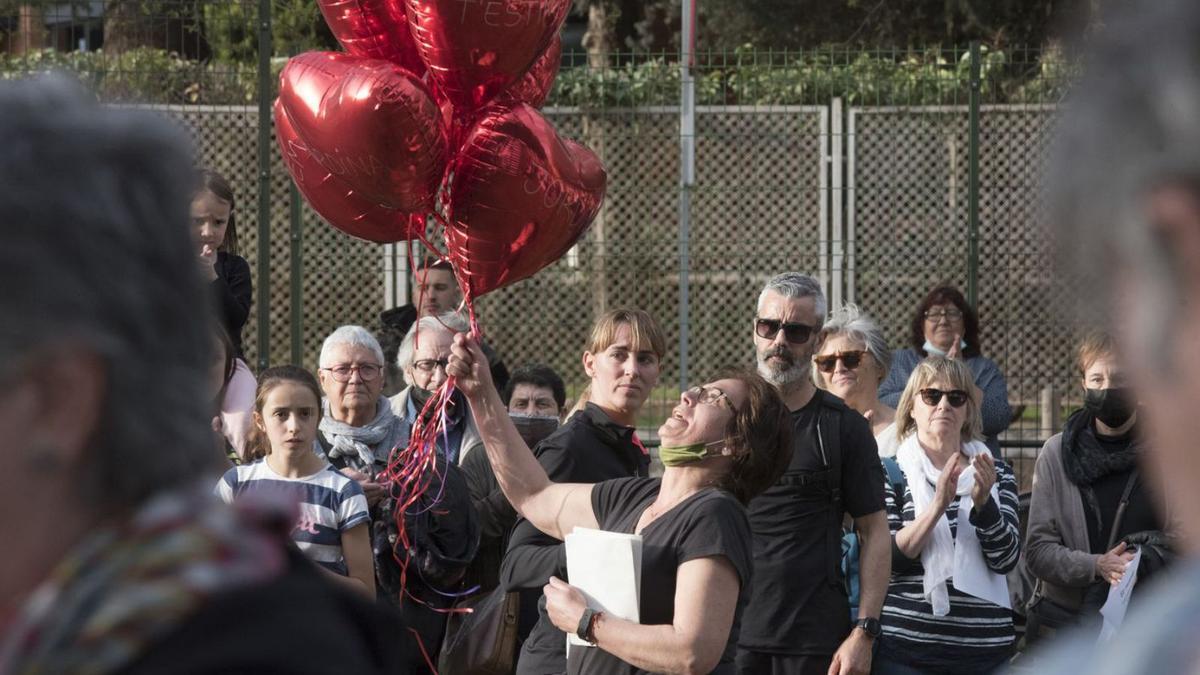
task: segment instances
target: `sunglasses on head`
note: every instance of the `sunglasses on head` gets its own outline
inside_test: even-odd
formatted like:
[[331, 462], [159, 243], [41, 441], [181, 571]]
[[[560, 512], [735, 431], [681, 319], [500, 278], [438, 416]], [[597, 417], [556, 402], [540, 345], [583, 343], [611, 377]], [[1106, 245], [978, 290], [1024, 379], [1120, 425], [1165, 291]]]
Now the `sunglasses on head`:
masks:
[[926, 388], [919, 391], [920, 397], [927, 405], [932, 406], [938, 405], [944, 394], [951, 406], [956, 408], [964, 405], [968, 399], [968, 393], [964, 391], [960, 390], [943, 391], [935, 388]]
[[758, 336], [768, 340], [773, 340], [782, 328], [786, 342], [796, 344], [802, 344], [807, 342], [818, 327], [800, 323], [782, 322], [778, 320], [757, 318], [755, 322], [755, 331]]
[[813, 357], [813, 361], [816, 365], [819, 371], [826, 373], [831, 373], [835, 370], [837, 361], [840, 359], [846, 368], [852, 370], [856, 369], [861, 363], [863, 356], [868, 353], [864, 350], [852, 350], [854, 351], [837, 352], [832, 354]]

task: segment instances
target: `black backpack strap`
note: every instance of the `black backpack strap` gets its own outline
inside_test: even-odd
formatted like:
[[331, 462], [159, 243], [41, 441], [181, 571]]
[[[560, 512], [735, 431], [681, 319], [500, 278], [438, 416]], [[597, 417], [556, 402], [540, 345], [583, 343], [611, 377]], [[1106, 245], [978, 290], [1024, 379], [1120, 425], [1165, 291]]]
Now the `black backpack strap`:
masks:
[[[841, 420], [837, 410], [828, 405], [822, 400], [817, 410], [815, 429], [817, 448], [827, 469], [826, 474], [830, 496], [829, 517], [831, 522], [827, 528], [828, 569], [830, 582], [844, 588], [845, 580], [842, 571], [842, 525], [844, 510], [841, 485], [842, 465], [841, 430]], [[818, 389], [817, 396], [823, 396]]]

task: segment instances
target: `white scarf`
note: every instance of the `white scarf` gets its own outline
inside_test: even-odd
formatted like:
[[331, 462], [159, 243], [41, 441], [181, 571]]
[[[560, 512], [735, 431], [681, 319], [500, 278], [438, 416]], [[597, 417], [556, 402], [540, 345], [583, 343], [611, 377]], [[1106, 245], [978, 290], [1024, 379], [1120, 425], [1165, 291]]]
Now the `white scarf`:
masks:
[[[969, 497], [975, 482], [975, 467], [970, 465], [962, 469], [955, 492], [959, 500], [956, 536], [952, 536], [946, 515], [942, 513], [921, 553], [921, 561], [924, 568], [923, 590], [925, 599], [932, 605], [934, 616], [944, 616], [950, 612], [947, 581], [952, 579], [957, 590], [1011, 609], [1006, 578], [987, 567], [975, 528], [968, 519], [974, 503]], [[905, 474], [914, 505], [915, 514], [919, 516], [932, 504], [941, 470], [935, 468], [918, 441], [917, 434], [913, 432], [901, 443], [896, 456], [897, 462]], [[970, 459], [981, 453], [991, 453], [986, 445], [978, 440], [963, 445], [963, 453]], [[991, 495], [996, 504], [1000, 504], [997, 484], [992, 484]]]

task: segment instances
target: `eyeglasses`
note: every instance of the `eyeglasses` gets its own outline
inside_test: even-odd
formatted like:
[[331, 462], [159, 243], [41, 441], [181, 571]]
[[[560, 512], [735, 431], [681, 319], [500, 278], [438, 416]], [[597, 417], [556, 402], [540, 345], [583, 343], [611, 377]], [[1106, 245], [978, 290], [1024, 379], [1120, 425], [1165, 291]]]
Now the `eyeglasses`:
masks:
[[935, 388], [926, 388], [919, 391], [921, 399], [929, 406], [937, 406], [944, 395], [947, 399], [951, 406], [957, 408], [963, 406], [967, 401], [969, 396], [967, 392], [960, 390], [943, 391]]
[[688, 396], [695, 399], [698, 403], [708, 405], [717, 405], [723, 401], [726, 406], [732, 410], [734, 406], [726, 394], [719, 389], [714, 387], [707, 387], [698, 385], [690, 388], [685, 392]]
[[448, 359], [444, 358], [442, 359], [426, 359], [418, 360], [413, 363], [413, 368], [418, 371], [427, 374], [433, 373], [435, 369], [440, 368], [444, 373], [448, 363]]
[[847, 369], [854, 370], [861, 364], [862, 357], [868, 353], [866, 350], [854, 350], [813, 357], [813, 361], [816, 365], [819, 371], [826, 373], [831, 373], [835, 370], [837, 361], [840, 359]]
[[936, 323], [944, 319], [949, 322], [957, 322], [963, 318], [963, 314], [960, 310], [951, 308], [952, 309], [934, 309], [926, 311], [924, 314], [925, 320]]
[[320, 369], [331, 373], [334, 379], [339, 382], [348, 382], [351, 378], [353, 373], [357, 372], [361, 380], [365, 382], [370, 382], [379, 378], [382, 372], [382, 366], [374, 364], [359, 364], [355, 365], [344, 364], [332, 367]]
[[778, 320], [757, 318], [755, 322], [755, 331], [758, 336], [768, 340], [773, 340], [782, 328], [786, 342], [794, 344], [802, 344], [808, 341], [817, 327], [799, 323], [786, 323]]

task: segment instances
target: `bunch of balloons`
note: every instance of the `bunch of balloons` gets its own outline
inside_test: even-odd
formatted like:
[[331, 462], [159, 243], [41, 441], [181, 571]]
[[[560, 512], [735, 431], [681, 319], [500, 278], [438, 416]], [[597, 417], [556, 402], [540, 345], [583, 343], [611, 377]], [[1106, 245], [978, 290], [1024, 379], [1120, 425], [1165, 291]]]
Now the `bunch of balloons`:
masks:
[[538, 111], [552, 87], [562, 54], [558, 34], [571, 0], [317, 0], [324, 17], [345, 52], [308, 52], [292, 58], [283, 70], [275, 112], [277, 138], [290, 175], [311, 207], [334, 227], [357, 238], [383, 243], [422, 238], [428, 216], [444, 226], [447, 251], [468, 302], [490, 291], [528, 277], [560, 257], [579, 239], [596, 215], [605, 194], [606, 174], [600, 161], [588, 148], [560, 137]]

